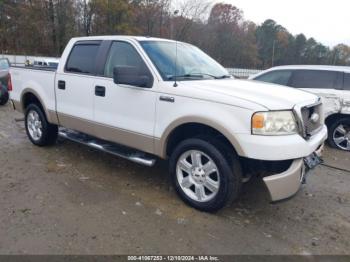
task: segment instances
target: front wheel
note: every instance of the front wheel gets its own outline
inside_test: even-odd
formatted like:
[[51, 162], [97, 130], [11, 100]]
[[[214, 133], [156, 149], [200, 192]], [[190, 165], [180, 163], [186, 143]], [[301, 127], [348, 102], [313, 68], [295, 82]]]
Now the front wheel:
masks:
[[172, 178], [173, 184], [178, 194], [184, 202], [197, 209], [208, 212], [214, 212], [229, 204], [236, 199], [239, 193], [241, 185], [241, 171], [237, 157], [233, 151], [230, 154], [217, 144], [213, 142], [209, 142], [196, 138], [192, 138], [181, 142], [175, 149], [170, 158], [170, 171]]
[[329, 126], [329, 130], [328, 141], [330, 145], [334, 148], [341, 149], [341, 150], [350, 151], [350, 116], [348, 117], [344, 117], [336, 120], [332, 122]]
[[45, 114], [39, 106], [35, 104], [31, 104], [26, 108], [25, 121], [25, 126], [27, 135], [31, 142], [35, 145], [40, 146], [44, 146], [54, 144], [56, 141], [58, 133], [58, 127], [49, 123], [46, 118]]

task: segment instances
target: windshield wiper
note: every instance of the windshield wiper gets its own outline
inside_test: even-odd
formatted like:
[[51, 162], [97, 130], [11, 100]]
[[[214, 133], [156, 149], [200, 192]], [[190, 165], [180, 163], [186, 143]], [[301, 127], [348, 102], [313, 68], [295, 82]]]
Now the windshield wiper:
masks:
[[[168, 80], [174, 80], [176, 78], [204, 78], [204, 76], [208, 76], [213, 78], [216, 79], [220, 79], [225, 78], [223, 77], [219, 77], [206, 73], [200, 73], [196, 74], [187, 74], [174, 76], [174, 75], [168, 77]], [[226, 78], [226, 75], [225, 77]]]
[[215, 78], [218, 79], [223, 79], [230, 78], [233, 76], [229, 75], [223, 75]]
[[202, 78], [205, 76], [198, 74], [185, 74], [183, 75], [175, 75], [177, 76], [173, 75], [168, 77], [168, 80], [174, 80], [176, 78]]

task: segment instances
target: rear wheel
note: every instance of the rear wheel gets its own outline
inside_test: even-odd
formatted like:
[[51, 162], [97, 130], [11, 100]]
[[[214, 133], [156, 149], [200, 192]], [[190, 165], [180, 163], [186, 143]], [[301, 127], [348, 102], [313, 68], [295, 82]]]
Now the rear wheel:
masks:
[[335, 148], [347, 151], [350, 151], [350, 117], [344, 117], [336, 120], [332, 122], [329, 126], [329, 128], [328, 141], [331, 146]]
[[228, 158], [223, 149], [218, 144], [200, 139], [196, 138], [192, 138], [181, 142], [175, 149], [170, 158], [170, 172], [172, 176], [173, 184], [178, 194], [184, 202], [195, 208], [203, 211], [212, 212], [216, 211], [229, 204], [236, 199], [239, 193], [241, 185], [241, 172], [237, 157], [233, 151]]
[[34, 104], [30, 104], [26, 109], [25, 120], [25, 124], [26, 132], [28, 137], [34, 145], [40, 146], [44, 146], [53, 144], [56, 142], [58, 133], [58, 126], [50, 124], [47, 120], [45, 115], [42, 110], [38, 105]]

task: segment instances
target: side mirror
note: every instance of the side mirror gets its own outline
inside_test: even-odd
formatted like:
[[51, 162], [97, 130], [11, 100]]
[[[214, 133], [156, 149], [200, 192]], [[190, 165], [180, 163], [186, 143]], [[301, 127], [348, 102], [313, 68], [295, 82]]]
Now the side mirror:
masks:
[[130, 66], [115, 66], [113, 70], [113, 79], [115, 84], [121, 84], [139, 87], [146, 88], [151, 88], [153, 85], [153, 78], [149, 72], [145, 71], [140, 73], [140, 72], [139, 68]]

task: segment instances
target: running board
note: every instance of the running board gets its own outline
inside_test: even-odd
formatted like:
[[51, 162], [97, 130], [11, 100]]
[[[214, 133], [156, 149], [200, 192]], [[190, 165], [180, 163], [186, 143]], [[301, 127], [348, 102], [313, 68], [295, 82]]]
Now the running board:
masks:
[[125, 146], [117, 144], [96, 138], [92, 136], [64, 128], [60, 128], [58, 133], [60, 137], [82, 144], [86, 145], [92, 148], [114, 155], [131, 161], [140, 164], [151, 167], [155, 165], [156, 159], [152, 155], [138, 151], [135, 149], [131, 149]]

